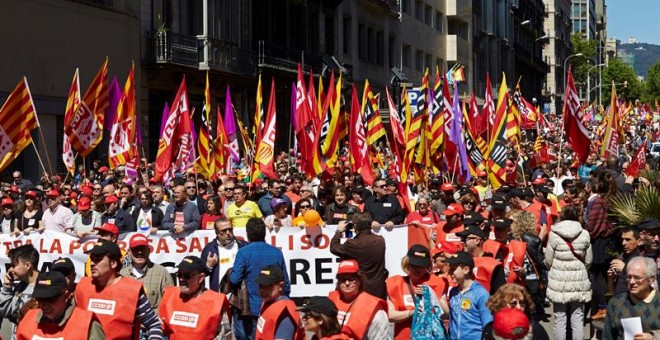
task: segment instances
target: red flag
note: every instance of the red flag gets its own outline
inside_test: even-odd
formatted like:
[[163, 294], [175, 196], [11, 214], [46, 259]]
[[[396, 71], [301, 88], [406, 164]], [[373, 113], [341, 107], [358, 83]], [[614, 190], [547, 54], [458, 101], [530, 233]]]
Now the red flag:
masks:
[[318, 149], [314, 143], [315, 142], [316, 130], [319, 126], [314, 124], [318, 119], [318, 115], [313, 116], [309, 101], [305, 88], [301, 65], [299, 63], [298, 68], [298, 77], [296, 85], [296, 103], [297, 129], [296, 134], [300, 147], [301, 153], [307, 157], [301, 157], [303, 172], [310, 176], [315, 176], [323, 171], [325, 164], [321, 164]]
[[352, 93], [351, 109], [350, 120], [349, 137], [351, 164], [351, 168], [352, 172], [361, 174], [366, 184], [370, 186], [373, 182], [374, 178], [367, 150], [366, 137], [366, 122], [361, 112], [361, 109], [356, 90], [353, 84]]
[[73, 175], [75, 171], [75, 158], [68, 135], [66, 133], [66, 127], [70, 124], [75, 112], [74, 112], [80, 103], [81, 100], [80, 95], [79, 74], [79, 70], [76, 69], [71, 85], [68, 97], [64, 118], [63, 152], [63, 162], [67, 168], [68, 172]]
[[403, 152], [405, 147], [405, 141], [404, 132], [398, 112], [389, 92], [388, 87], [386, 87], [386, 95], [388, 103], [389, 116], [390, 120], [390, 129], [388, 138], [391, 141], [390, 146], [395, 157], [394, 167], [395, 165], [395, 174], [399, 180], [402, 167]]
[[646, 142], [643, 142], [639, 149], [636, 152], [625, 173], [630, 176], [637, 177], [640, 170], [646, 169]]
[[155, 162], [155, 180], [160, 181], [170, 169], [179, 152], [179, 140], [182, 136], [182, 131], [178, 130], [189, 120], [190, 115], [189, 108], [186, 85], [184, 75], [180, 87], [174, 100], [167, 121], [160, 137], [157, 155]]
[[495, 104], [493, 98], [492, 87], [490, 77], [487, 72], [486, 85], [486, 90], [484, 99], [484, 103], [482, 111], [482, 121], [480, 125], [481, 130], [479, 132], [487, 143], [490, 143], [489, 135], [492, 128], [495, 124], [496, 111], [495, 110]]
[[569, 66], [565, 95], [563, 113], [564, 124], [567, 141], [573, 148], [581, 164], [585, 162], [589, 154], [590, 146], [590, 142], [588, 130], [582, 123], [583, 119], [582, 120], [583, 113], [581, 109], [579, 97], [576, 91], [571, 70]]
[[276, 132], [276, 114], [275, 91], [275, 87], [274, 78], [272, 78], [271, 85], [271, 91], [269, 101], [267, 114], [264, 127], [264, 131], [260, 133], [262, 138], [257, 146], [256, 159], [258, 162], [259, 171], [269, 178], [275, 179], [279, 177], [275, 171], [274, 166], [274, 148]]

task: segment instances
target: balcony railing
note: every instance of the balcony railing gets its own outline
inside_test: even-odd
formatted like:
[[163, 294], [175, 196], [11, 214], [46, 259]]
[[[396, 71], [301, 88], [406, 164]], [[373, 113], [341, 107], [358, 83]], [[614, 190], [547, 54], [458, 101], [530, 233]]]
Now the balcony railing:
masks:
[[311, 67], [316, 74], [320, 73], [322, 69], [322, 64], [321, 57], [316, 54], [296, 49], [291, 48], [261, 40], [258, 43], [258, 63], [259, 67], [263, 67], [277, 69], [285, 71], [296, 72], [298, 63], [302, 63], [304, 58], [305, 69], [307, 70]]
[[153, 48], [152, 53], [153, 54], [151, 59], [157, 63], [169, 63], [186, 66], [197, 67], [199, 66], [200, 57], [198, 52], [199, 46], [199, 42], [196, 37], [189, 36], [168, 31], [155, 31], [149, 39], [151, 42], [150, 46]]

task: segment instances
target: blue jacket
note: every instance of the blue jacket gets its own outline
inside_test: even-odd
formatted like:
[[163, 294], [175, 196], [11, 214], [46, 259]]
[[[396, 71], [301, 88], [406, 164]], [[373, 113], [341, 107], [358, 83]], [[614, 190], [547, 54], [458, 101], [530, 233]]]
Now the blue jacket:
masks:
[[[273, 197], [269, 192], [257, 201], [257, 204], [264, 217], [274, 214], [272, 209], [271, 204]], [[287, 214], [291, 214], [292, 208], [292, 203], [289, 197], [285, 195], [281, 195], [283, 196], [277, 198], [283, 199], [287, 205]]]
[[449, 333], [450, 331], [450, 339], [454, 340], [463, 339], [480, 339], [482, 331], [487, 324], [494, 320], [490, 310], [486, 307], [486, 303], [490, 296], [489, 292], [482, 286], [475, 281], [465, 293], [461, 293], [459, 287], [452, 288], [449, 292], [450, 322]]
[[[219, 284], [221, 279], [218, 274], [219, 269], [219, 265], [217, 265], [206, 275], [210, 275], [210, 283], [209, 288], [214, 291], [219, 292]], [[218, 253], [218, 243], [216, 238], [203, 248], [200, 258], [205, 262], [208, 257], [210, 253], [217, 255]], [[239, 250], [249, 243], [239, 239], [235, 239], [238, 245]]]
[[[190, 231], [194, 231], [199, 229], [200, 223], [200, 217], [198, 209], [195, 205], [188, 201], [186, 201], [183, 206], [184, 224], [184, 229], [186, 232]], [[176, 201], [168, 205], [165, 212], [163, 222], [161, 228], [163, 230], [170, 230], [170, 231], [174, 229], [175, 213], [175, 209], [177, 206]]]
[[257, 279], [262, 268], [268, 265], [279, 265], [284, 274], [284, 288], [283, 295], [289, 296], [290, 292], [290, 282], [283, 254], [281, 250], [271, 245], [261, 241], [252, 242], [238, 250], [230, 277], [231, 284], [235, 286], [240, 285], [242, 280], [246, 278], [246, 283], [249, 295], [250, 309], [253, 316], [258, 316], [261, 309], [262, 300], [259, 294], [259, 287], [257, 283]]

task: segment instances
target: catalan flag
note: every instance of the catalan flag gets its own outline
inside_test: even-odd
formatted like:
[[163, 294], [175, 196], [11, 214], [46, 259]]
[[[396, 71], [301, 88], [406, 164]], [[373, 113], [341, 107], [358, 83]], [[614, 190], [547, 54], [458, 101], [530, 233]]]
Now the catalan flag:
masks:
[[[507, 116], [507, 139], [515, 143], [520, 143], [522, 139], [521, 136], [521, 122], [520, 113], [517, 106], [509, 103], [508, 107]], [[505, 82], [505, 78], [503, 78], [503, 82]], [[507, 94], [507, 98], [511, 99]]]
[[10, 94], [0, 110], [0, 171], [4, 170], [13, 160], [15, 160], [25, 147], [32, 142], [31, 131], [39, 126], [34, 105], [26, 78], [24, 76]]
[[362, 114], [367, 123], [366, 141], [368, 145], [374, 145], [381, 138], [385, 135], [385, 130], [379, 113], [379, 109], [377, 99], [370, 88], [368, 80], [365, 80], [365, 82], [362, 100]]
[[205, 98], [201, 116], [201, 123], [197, 140], [197, 148], [198, 156], [195, 165], [198, 172], [207, 178], [210, 178], [214, 173], [214, 165], [212, 151], [212, 142], [210, 132], [210, 122], [211, 100], [210, 87], [209, 83], [208, 70], [206, 75]]
[[132, 145], [135, 141], [136, 127], [136, 107], [135, 92], [134, 69], [134, 64], [130, 71], [124, 87], [124, 90], [117, 109], [117, 115], [113, 124], [110, 135], [108, 154], [110, 168], [113, 169], [120, 165], [123, 165], [135, 157]]
[[366, 122], [361, 112], [361, 108], [358, 99], [355, 85], [352, 86], [352, 97], [351, 104], [349, 144], [351, 161], [351, 170], [355, 173], [360, 173], [363, 177], [367, 185], [371, 185], [374, 179], [368, 153], [365, 132], [366, 134]]
[[436, 72], [434, 86], [430, 100], [429, 105], [430, 142], [430, 151], [432, 158], [439, 159], [442, 157], [441, 148], [443, 145], [445, 132], [444, 127], [444, 122], [443, 105], [444, 103], [441, 76], [438, 65], [436, 68]]
[[607, 118], [607, 126], [604, 131], [605, 133], [601, 149], [601, 156], [606, 158], [612, 155], [618, 155], [618, 151], [619, 147], [621, 130], [619, 112], [618, 99], [614, 82], [612, 80], [611, 101]]
[[470, 113], [464, 112], [465, 116], [466, 144], [468, 150], [468, 154], [470, 162], [470, 166], [473, 175], [477, 176], [477, 168], [481, 169], [485, 169], [485, 161], [483, 155], [486, 154], [488, 148], [487, 144], [474, 126], [476, 122], [471, 118], [477, 115], [481, 115], [477, 106], [475, 94], [473, 92], [470, 99]]
[[278, 177], [274, 167], [274, 148], [276, 133], [276, 115], [275, 88], [274, 77], [271, 82], [271, 91], [269, 100], [268, 111], [264, 127], [266, 128], [262, 132], [260, 142], [257, 146], [257, 150], [255, 158], [255, 163], [258, 163], [258, 167], [259, 171], [269, 178], [277, 179]]
[[506, 82], [505, 76], [503, 73], [503, 79], [500, 86], [496, 111], [495, 121], [490, 134], [491, 138], [487, 155], [485, 157], [487, 160], [487, 168], [491, 170], [488, 173], [490, 182], [493, 188], [499, 188], [505, 182], [506, 176], [507, 144], [507, 113], [509, 110], [509, 104], [508, 88]]
[[424, 172], [426, 168], [431, 166], [428, 149], [429, 147], [427, 138], [428, 136], [428, 97], [429, 91], [428, 78], [429, 70], [427, 68], [422, 79], [419, 96], [417, 100], [417, 110], [422, 112], [418, 112], [413, 116], [419, 117], [420, 125], [415, 149], [413, 170], [415, 174], [415, 182], [418, 183], [424, 180]]
[[68, 97], [64, 118], [65, 132], [63, 138], [63, 161], [69, 173], [73, 175], [75, 171], [75, 158], [69, 138], [66, 133], [66, 126], [70, 125], [74, 115], [74, 111], [80, 104], [81, 99], [80, 97], [79, 70], [76, 69], [71, 85]]
[[449, 137], [451, 133], [451, 127], [453, 123], [454, 116], [450, 94], [450, 91], [447, 79], [444, 77], [443, 84], [443, 105], [444, 127], [444, 153], [446, 166], [450, 171], [454, 171], [458, 160], [457, 156], [458, 154], [456, 145]]
[[256, 105], [254, 117], [253, 133], [255, 146], [259, 144], [261, 138], [261, 134], [264, 128], [264, 113], [263, 102], [262, 83], [261, 74], [259, 74], [256, 96]]
[[220, 111], [220, 107], [218, 105], [217, 110], [216, 138], [213, 141], [213, 152], [212, 152], [214, 164], [214, 175], [216, 175], [223, 172], [229, 160], [230, 154], [229, 139], [226, 133], [223, 122], [223, 118]]

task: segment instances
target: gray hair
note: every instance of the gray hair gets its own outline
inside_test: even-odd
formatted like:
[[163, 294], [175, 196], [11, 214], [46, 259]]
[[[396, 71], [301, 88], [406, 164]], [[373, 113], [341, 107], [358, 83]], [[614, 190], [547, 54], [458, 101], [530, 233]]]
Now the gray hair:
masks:
[[627, 267], [629, 267], [639, 262], [644, 264], [645, 266], [645, 273], [646, 277], [651, 278], [651, 277], [655, 278], [656, 274], [656, 265], [654, 260], [653, 259], [641, 256], [638, 256], [634, 257], [628, 262]]

